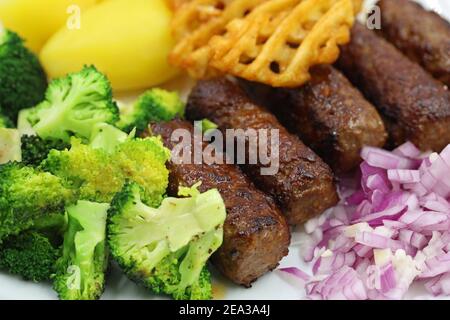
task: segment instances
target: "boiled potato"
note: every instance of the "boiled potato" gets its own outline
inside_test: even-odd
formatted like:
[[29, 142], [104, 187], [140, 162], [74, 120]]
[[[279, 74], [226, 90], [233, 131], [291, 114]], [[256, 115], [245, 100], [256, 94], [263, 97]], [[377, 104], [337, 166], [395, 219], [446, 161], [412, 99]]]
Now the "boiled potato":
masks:
[[171, 13], [164, 0], [107, 0], [81, 14], [81, 28], [77, 30], [70, 30], [64, 27], [54, 35], [42, 49], [40, 57], [43, 64], [50, 77], [55, 78], [81, 69], [84, 64], [93, 64], [101, 71], [107, 74], [115, 90], [129, 90], [145, 88], [165, 82], [176, 74], [176, 69], [169, 66], [167, 57], [174, 44], [170, 29]]
[[77, 5], [81, 12], [100, 1], [101, 0], [0, 0], [0, 21], [8, 28], [20, 34], [26, 41], [27, 46], [34, 51], [38, 52], [44, 44], [51, 36], [55, 32], [64, 25], [74, 11], [69, 7], [73, 5]]

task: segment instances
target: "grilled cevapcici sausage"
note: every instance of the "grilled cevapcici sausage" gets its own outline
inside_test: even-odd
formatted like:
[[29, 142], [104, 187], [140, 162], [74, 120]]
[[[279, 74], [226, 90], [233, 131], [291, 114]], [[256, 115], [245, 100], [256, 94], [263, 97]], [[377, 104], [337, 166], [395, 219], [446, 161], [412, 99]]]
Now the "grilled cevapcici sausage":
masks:
[[[270, 135], [268, 141], [272, 139], [273, 130], [278, 130], [279, 140], [277, 144], [279, 151], [279, 170], [275, 174], [263, 175], [260, 169], [267, 167], [259, 161], [255, 164], [247, 162], [241, 166], [258, 188], [273, 196], [277, 201], [290, 224], [300, 224], [321, 213], [326, 209], [336, 204], [338, 199], [331, 170], [315, 153], [301, 142], [298, 137], [289, 133], [270, 112], [251, 101], [244, 91], [236, 84], [223, 78], [209, 80], [199, 81], [189, 96], [186, 114], [189, 119], [200, 119], [207, 118], [217, 124], [225, 134], [226, 129], [252, 129], [256, 132], [260, 129], [266, 129]], [[246, 159], [250, 159], [252, 149], [246, 147]], [[259, 135], [256, 142], [259, 149], [262, 144]], [[273, 156], [271, 149], [269, 144], [268, 153]]]
[[[258, 190], [236, 165], [224, 164], [194, 164], [192, 160], [190, 163], [169, 163], [170, 176], [169, 191], [170, 195], [177, 195], [179, 185], [191, 186], [200, 180], [202, 183], [199, 188], [202, 192], [216, 187], [224, 199], [227, 211], [227, 216], [224, 226], [224, 240], [222, 246], [213, 256], [213, 262], [224, 275], [237, 284], [248, 286], [259, 277], [277, 266], [279, 262], [288, 252], [290, 237], [289, 229], [286, 221], [271, 197]], [[160, 135], [168, 148], [172, 149], [177, 142], [171, 142], [172, 133], [177, 129], [184, 129], [193, 134], [193, 127], [189, 122], [181, 120], [174, 120], [166, 123], [151, 124], [146, 134]]]
[[378, 4], [381, 10], [381, 18], [382, 28], [379, 30], [382, 35], [412, 60], [420, 64], [435, 77], [450, 87], [450, 23], [436, 13], [425, 10], [422, 6], [415, 2], [408, 0], [381, 0]]
[[360, 155], [361, 149], [365, 146], [383, 147], [386, 141], [387, 135], [381, 118], [374, 106], [370, 104], [356, 88], [337, 70], [333, 66], [323, 65], [312, 69], [310, 82], [299, 88], [290, 89], [286, 88], [272, 88], [268, 86], [249, 82], [241, 82], [253, 99], [267, 106], [290, 131], [299, 135], [300, 139], [311, 148], [330, 165], [335, 172], [347, 172], [359, 165], [361, 161]]
[[384, 39], [357, 22], [352, 30], [352, 39], [350, 43], [342, 48], [337, 65], [377, 108], [382, 115], [390, 137], [390, 146], [397, 146], [408, 140], [413, 141], [421, 150], [432, 150], [438, 152], [450, 142], [450, 93], [444, 85], [435, 79], [417, 64], [410, 60]]

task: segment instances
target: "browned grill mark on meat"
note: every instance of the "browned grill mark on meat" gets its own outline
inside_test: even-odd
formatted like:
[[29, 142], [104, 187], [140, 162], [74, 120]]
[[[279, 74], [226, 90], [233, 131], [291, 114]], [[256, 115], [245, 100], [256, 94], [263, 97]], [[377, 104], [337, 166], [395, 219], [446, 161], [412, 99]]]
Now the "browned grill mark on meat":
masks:
[[269, 111], [251, 101], [243, 90], [237, 85], [223, 78], [200, 81], [190, 94], [187, 109], [187, 117], [191, 119], [200, 119], [207, 118], [217, 124], [222, 130], [229, 129], [252, 129], [256, 130], [263, 129], [279, 129], [279, 172], [274, 175], [261, 175], [260, 169], [264, 166], [259, 163], [255, 165], [249, 164], [242, 165], [243, 170], [248, 174], [257, 187], [271, 195], [276, 199], [290, 224], [300, 224], [321, 213], [326, 209], [336, 204], [338, 200], [331, 170], [315, 153], [301, 142], [298, 137], [289, 133]]
[[361, 162], [360, 151], [365, 146], [383, 147], [386, 141], [387, 135], [381, 118], [374, 106], [370, 104], [356, 88], [337, 70], [333, 66], [324, 65], [315, 67], [311, 71], [312, 78], [309, 83], [301, 87], [292, 89], [282, 88], [273, 88], [264, 85], [242, 81], [243, 85], [253, 98], [268, 107], [290, 131], [299, 135], [301, 140], [311, 148], [337, 172], [347, 172], [356, 167]]
[[[248, 286], [259, 277], [269, 271], [275, 269], [282, 257], [287, 256], [290, 239], [289, 229], [286, 221], [271, 197], [258, 190], [246, 176], [235, 165], [221, 164], [178, 164], [168, 163], [170, 174], [169, 193], [176, 196], [179, 186], [191, 186], [197, 182], [203, 181], [199, 188], [202, 192], [216, 187], [224, 199], [227, 211], [227, 216], [224, 226], [224, 241], [222, 246], [213, 256], [213, 262], [224, 275], [237, 284]], [[193, 132], [193, 127], [189, 122], [181, 120], [174, 120], [167, 123], [152, 124], [149, 129], [153, 135], [160, 135], [168, 148], [172, 149], [175, 143], [170, 140], [173, 131], [180, 128]]]
[[383, 118], [389, 134], [390, 146], [397, 146], [409, 140], [416, 144], [420, 149], [439, 151], [450, 142], [450, 94], [445, 86], [434, 78], [417, 64], [411, 61], [390, 43], [362, 25], [358, 23], [353, 27], [351, 43], [342, 48], [337, 65], [346, 75], [365, 95], [378, 109]]
[[378, 4], [381, 10], [381, 19], [382, 27], [379, 33], [382, 35], [412, 60], [420, 64], [436, 78], [450, 86], [450, 23], [435, 12], [427, 11], [418, 3], [408, 0], [381, 0]]

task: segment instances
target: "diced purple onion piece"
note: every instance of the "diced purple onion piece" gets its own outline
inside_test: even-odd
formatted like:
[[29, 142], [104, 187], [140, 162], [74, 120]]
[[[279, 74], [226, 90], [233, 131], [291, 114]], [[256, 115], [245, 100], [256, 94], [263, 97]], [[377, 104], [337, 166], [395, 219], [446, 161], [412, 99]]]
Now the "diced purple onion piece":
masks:
[[407, 142], [393, 150], [392, 153], [393, 153], [399, 156], [410, 158], [416, 158], [420, 156], [421, 152], [414, 144], [410, 142]]
[[365, 160], [360, 166], [360, 184], [357, 190], [350, 190], [358, 185], [347, 181], [339, 193], [343, 200], [337, 207], [327, 211], [325, 223], [317, 227], [321, 232], [321, 239], [313, 242], [315, 249], [307, 247], [304, 254], [309, 261], [314, 260], [313, 271], [315, 276], [307, 281], [306, 288], [308, 299], [402, 299], [415, 279], [426, 279], [425, 286], [433, 295], [450, 295], [450, 144], [440, 153], [422, 153], [411, 143], [406, 143], [391, 152], [371, 147], [364, 148], [360, 156]]
[[293, 267], [288, 267], [290, 268], [280, 268], [279, 270], [286, 273], [296, 277], [297, 278], [304, 281], [309, 281], [310, 277], [311, 278], [308, 274], [301, 270], [297, 268]]

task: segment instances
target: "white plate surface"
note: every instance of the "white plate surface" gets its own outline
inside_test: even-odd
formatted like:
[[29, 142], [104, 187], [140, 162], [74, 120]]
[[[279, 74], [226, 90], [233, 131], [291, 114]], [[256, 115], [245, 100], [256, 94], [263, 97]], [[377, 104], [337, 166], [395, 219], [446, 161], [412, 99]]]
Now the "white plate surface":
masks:
[[[263, 276], [250, 289], [242, 288], [231, 283], [216, 273], [213, 276], [215, 298], [233, 300], [254, 299], [258, 300], [263, 299], [301, 299], [305, 297], [305, 293], [303, 289], [290, 279], [286, 279], [276, 271]], [[41, 284], [36, 284], [23, 281], [18, 278], [5, 273], [0, 273], [0, 299], [57, 299], [56, 295], [52, 289], [50, 284], [45, 283]], [[114, 267], [112, 273], [109, 277], [105, 292], [102, 299], [161, 299], [161, 297], [154, 296], [146, 290], [136, 285], [121, 274], [117, 267]], [[293, 234], [293, 242], [291, 246], [289, 255], [281, 261], [281, 267], [295, 266], [300, 267], [304, 270], [309, 270], [309, 267], [304, 264], [300, 258], [299, 249], [295, 244], [296, 240], [301, 236], [301, 231], [295, 231]], [[417, 0], [424, 5], [438, 12], [450, 20], [450, 1], [446, 0]], [[424, 290], [424, 288], [418, 285], [414, 285], [411, 289], [407, 296], [408, 299], [435, 299]], [[170, 89], [176, 89], [181, 91], [186, 94], [190, 81], [178, 80], [166, 86]], [[134, 96], [122, 96], [117, 98], [124, 101], [131, 99]], [[366, 0], [366, 5], [369, 6], [375, 2], [375, 0]]]

